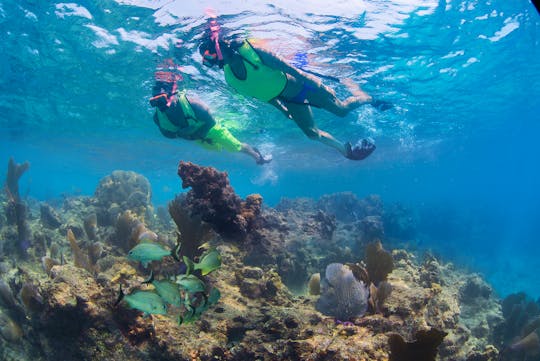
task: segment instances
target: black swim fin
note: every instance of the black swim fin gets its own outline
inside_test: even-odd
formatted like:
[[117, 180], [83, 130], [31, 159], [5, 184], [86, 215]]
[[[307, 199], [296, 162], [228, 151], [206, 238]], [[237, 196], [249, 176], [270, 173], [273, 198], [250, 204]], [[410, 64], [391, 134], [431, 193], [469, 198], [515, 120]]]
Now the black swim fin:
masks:
[[390, 109], [394, 107], [394, 104], [391, 103], [383, 100], [377, 99], [373, 99], [371, 103], [370, 104], [375, 108], [380, 111], [385, 111]]
[[368, 157], [376, 148], [375, 144], [371, 141], [367, 139], [362, 139], [360, 143], [353, 146], [348, 141], [345, 145], [346, 149], [346, 155], [345, 155], [348, 159], [355, 160], [362, 160]]
[[531, 0], [531, 1], [537, 10], [537, 11], [540, 15], [540, 1], [538, 0]]

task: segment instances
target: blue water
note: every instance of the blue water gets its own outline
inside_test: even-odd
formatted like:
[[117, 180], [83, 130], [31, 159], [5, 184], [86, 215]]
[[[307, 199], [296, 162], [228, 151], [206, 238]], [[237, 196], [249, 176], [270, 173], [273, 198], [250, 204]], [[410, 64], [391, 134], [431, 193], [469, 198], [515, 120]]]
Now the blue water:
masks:
[[[100, 178], [119, 168], [143, 173], [152, 183], [154, 204], [164, 204], [182, 189], [175, 170], [180, 159], [226, 170], [238, 194], [261, 193], [268, 205], [275, 205], [281, 197], [317, 196], [340, 191], [352, 191], [361, 197], [379, 193], [386, 204], [399, 201], [419, 216], [418, 244], [448, 259], [485, 275], [501, 296], [521, 290], [540, 298], [540, 282], [536, 274], [540, 266], [540, 156], [537, 139], [540, 132], [540, 18], [532, 4], [524, 0], [462, 1], [349, 1], [223, 1], [85, 1], [63, 3], [35, 1], [0, 1], [0, 130], [0, 160], [31, 161], [30, 171], [22, 178], [21, 191], [42, 201], [72, 194], [92, 194]], [[205, 24], [205, 9], [212, 7], [230, 31], [269, 40], [276, 52], [289, 60], [307, 54], [307, 68], [329, 76], [352, 78], [374, 97], [393, 102], [395, 108], [381, 113], [368, 105], [341, 119], [315, 109], [318, 125], [339, 138], [354, 141], [369, 135], [377, 141], [378, 150], [364, 162], [350, 162], [333, 150], [308, 140], [300, 131], [270, 106], [235, 94], [226, 85], [220, 72], [203, 68], [196, 48]], [[203, 99], [240, 139], [273, 154], [273, 163], [260, 168], [242, 154], [210, 153], [189, 142], [163, 138], [151, 120], [152, 110], [148, 103], [156, 63], [175, 54], [183, 60], [186, 88]], [[328, 80], [341, 98], [349, 95], [343, 85]], [[184, 43], [178, 50], [172, 45], [179, 39]]]

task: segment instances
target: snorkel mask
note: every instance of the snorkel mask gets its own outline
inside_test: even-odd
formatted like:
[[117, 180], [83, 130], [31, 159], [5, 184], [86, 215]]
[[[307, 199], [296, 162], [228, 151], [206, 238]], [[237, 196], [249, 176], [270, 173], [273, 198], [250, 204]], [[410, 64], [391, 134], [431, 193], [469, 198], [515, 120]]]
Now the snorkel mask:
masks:
[[203, 65], [210, 67], [212, 67], [217, 64], [220, 69], [223, 68], [224, 64], [222, 52], [220, 46], [220, 32], [221, 28], [216, 19], [211, 19], [208, 24], [208, 28], [206, 36], [206, 40], [203, 42], [199, 48], [199, 51], [203, 59]]
[[178, 87], [177, 82], [183, 80], [182, 76], [179, 72], [179, 68], [171, 59], [167, 59], [157, 67], [154, 76], [156, 83], [153, 89], [153, 96], [150, 100], [150, 105], [163, 111], [171, 105], [174, 100], [174, 96], [178, 91]]

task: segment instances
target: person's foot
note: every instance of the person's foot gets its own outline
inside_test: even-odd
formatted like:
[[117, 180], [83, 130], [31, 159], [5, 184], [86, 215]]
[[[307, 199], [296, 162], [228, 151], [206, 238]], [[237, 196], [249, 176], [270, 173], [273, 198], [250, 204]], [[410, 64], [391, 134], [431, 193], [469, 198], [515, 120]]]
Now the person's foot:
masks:
[[254, 151], [257, 153], [256, 164], [261, 165], [268, 163], [272, 161], [272, 156], [270, 155], [263, 156], [257, 148], [254, 148]]
[[345, 145], [346, 149], [346, 158], [353, 160], [362, 160], [369, 156], [376, 148], [375, 144], [371, 141], [367, 139], [362, 139], [360, 143], [353, 146], [348, 141]]
[[353, 96], [355, 102], [362, 104], [364, 103], [368, 103], [372, 101], [372, 97], [361, 89], [359, 85], [349, 78], [345, 78], [340, 81], [346, 86]]

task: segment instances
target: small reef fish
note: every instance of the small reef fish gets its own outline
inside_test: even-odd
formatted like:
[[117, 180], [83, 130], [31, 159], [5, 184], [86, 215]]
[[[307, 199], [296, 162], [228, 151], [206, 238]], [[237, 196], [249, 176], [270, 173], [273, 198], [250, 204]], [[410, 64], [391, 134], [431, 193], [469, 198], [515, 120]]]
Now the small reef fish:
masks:
[[177, 278], [176, 284], [177, 283], [182, 288], [188, 292], [191, 293], [204, 292], [205, 288], [205, 286], [203, 282], [197, 277], [193, 275], [182, 275]]
[[204, 293], [202, 294], [204, 301], [198, 306], [194, 307], [191, 303], [190, 296], [186, 295], [185, 305], [186, 311], [183, 315], [178, 315], [178, 324], [180, 325], [183, 323], [191, 323], [199, 319], [202, 314], [211, 306], [215, 305], [219, 300], [221, 296], [220, 292], [217, 288], [213, 288], [210, 292], [208, 298]]
[[130, 308], [136, 309], [143, 312], [145, 314], [156, 314], [165, 315], [167, 312], [167, 308], [163, 300], [157, 293], [150, 291], [144, 291], [138, 290], [126, 296], [123, 292], [121, 286], [120, 287], [119, 296], [115, 304], [116, 307], [119, 303], [123, 300], [128, 304]]
[[213, 249], [205, 253], [201, 258], [200, 262], [196, 263], [184, 256], [183, 260], [186, 265], [188, 269], [186, 273], [187, 274], [191, 273], [191, 271], [196, 270], [200, 270], [202, 275], [204, 276], [212, 272], [217, 269], [221, 266], [221, 255], [217, 250]]
[[154, 243], [144, 242], [140, 243], [128, 252], [128, 259], [135, 261], [140, 261], [145, 269], [150, 262], [160, 260], [166, 256], [171, 256], [176, 259], [178, 259], [177, 253], [177, 248], [171, 251], [167, 250], [161, 246]]
[[217, 304], [217, 303], [221, 297], [221, 295], [220, 291], [216, 288], [215, 287], [210, 291], [207, 302], [209, 306], [213, 306], [213, 305]]
[[149, 279], [143, 282], [147, 284], [149, 283], [153, 285], [155, 289], [158, 294], [165, 302], [174, 306], [179, 307], [183, 304], [183, 302], [180, 291], [179, 285], [169, 280], [155, 280], [154, 277], [153, 272], [151, 272]]

